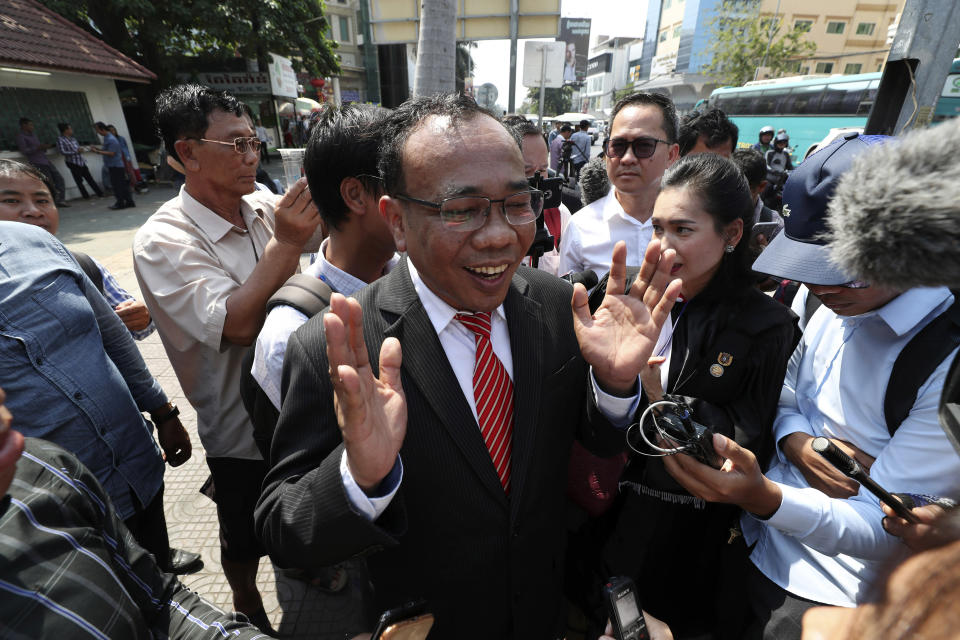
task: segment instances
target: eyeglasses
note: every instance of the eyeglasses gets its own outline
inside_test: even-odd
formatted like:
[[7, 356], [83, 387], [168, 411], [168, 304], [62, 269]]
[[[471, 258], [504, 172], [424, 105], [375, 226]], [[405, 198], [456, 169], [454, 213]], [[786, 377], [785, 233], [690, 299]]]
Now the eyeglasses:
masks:
[[445, 228], [458, 231], [472, 231], [482, 227], [491, 210], [494, 203], [502, 203], [505, 217], [510, 225], [519, 226], [535, 222], [542, 212], [544, 199], [542, 191], [533, 189], [508, 196], [503, 199], [495, 200], [482, 196], [460, 196], [443, 199], [438, 203], [422, 200], [398, 193], [395, 198], [439, 210], [442, 223]]
[[258, 153], [262, 142], [256, 137], [238, 137], [229, 142], [202, 138], [192, 138], [200, 141], [233, 146], [235, 151], [240, 154], [245, 154], [250, 151]]
[[667, 145], [672, 144], [667, 141], [652, 137], [642, 136], [629, 141], [621, 138], [605, 139], [603, 143], [603, 151], [608, 157], [615, 158], [621, 158], [626, 154], [628, 147], [632, 149], [634, 156], [638, 159], [645, 159], [650, 157], [654, 154], [658, 142]]

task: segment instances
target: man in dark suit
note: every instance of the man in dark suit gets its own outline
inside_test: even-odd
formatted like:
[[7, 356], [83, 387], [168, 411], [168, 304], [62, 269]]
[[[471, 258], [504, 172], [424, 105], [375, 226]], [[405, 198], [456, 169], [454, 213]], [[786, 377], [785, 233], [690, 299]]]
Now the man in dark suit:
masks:
[[563, 636], [562, 601], [565, 489], [570, 448], [575, 435], [599, 453], [612, 454], [625, 447], [621, 428], [629, 423], [637, 398], [637, 375], [648, 359], [680, 287], [668, 277], [674, 259], [652, 244], [631, 295], [624, 296], [625, 246], [615, 248], [610, 293], [593, 317], [588, 311], [586, 290], [519, 265], [533, 239], [543, 196], [528, 187], [519, 145], [502, 125], [468, 98], [453, 95], [414, 99], [400, 106], [387, 122], [379, 165], [386, 192], [379, 205], [405, 258], [393, 271], [348, 300], [335, 293], [328, 312], [309, 321], [290, 338], [284, 365], [282, 409], [271, 449], [271, 466], [256, 514], [258, 533], [279, 566], [319, 567], [358, 553], [367, 554], [378, 607], [396, 606], [412, 598], [425, 598], [437, 621], [430, 638], [555, 638]]

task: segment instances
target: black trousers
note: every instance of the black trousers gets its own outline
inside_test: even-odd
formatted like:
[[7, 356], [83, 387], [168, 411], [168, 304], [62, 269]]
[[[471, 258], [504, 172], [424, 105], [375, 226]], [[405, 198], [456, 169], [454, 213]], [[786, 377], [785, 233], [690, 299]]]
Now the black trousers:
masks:
[[56, 168], [52, 165], [40, 165], [36, 164], [32, 166], [45, 175], [52, 184], [54, 188], [53, 198], [57, 204], [64, 202], [65, 196], [65, 184], [62, 176]]
[[87, 199], [89, 196], [83, 184], [83, 180], [85, 179], [98, 197], [102, 197], [103, 193], [100, 188], [94, 180], [87, 165], [78, 166], [68, 163], [66, 163], [83, 198]]
[[130, 191], [130, 187], [125, 169], [122, 167], [108, 167], [114, 195], [116, 199], [115, 206], [119, 207], [126, 206], [132, 206], [135, 204]]
[[133, 536], [140, 545], [154, 556], [160, 568], [164, 571], [169, 571], [169, 562], [170, 550], [169, 541], [163, 506], [163, 489], [162, 485], [156, 496], [144, 507], [139, 507], [139, 502], [135, 495], [132, 496], [134, 503], [137, 507], [134, 515], [123, 521]]
[[270, 158], [268, 150], [268, 141], [261, 141], [260, 152], [261, 160], [263, 160], [266, 164], [270, 164]]

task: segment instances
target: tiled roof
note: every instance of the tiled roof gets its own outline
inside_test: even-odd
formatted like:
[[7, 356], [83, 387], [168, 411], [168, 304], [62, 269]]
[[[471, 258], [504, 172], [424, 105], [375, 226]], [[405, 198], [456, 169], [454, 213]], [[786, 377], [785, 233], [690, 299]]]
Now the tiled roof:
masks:
[[146, 82], [156, 79], [155, 74], [133, 60], [63, 18], [34, 0], [0, 0], [0, 66], [8, 65], [83, 73], [133, 81]]

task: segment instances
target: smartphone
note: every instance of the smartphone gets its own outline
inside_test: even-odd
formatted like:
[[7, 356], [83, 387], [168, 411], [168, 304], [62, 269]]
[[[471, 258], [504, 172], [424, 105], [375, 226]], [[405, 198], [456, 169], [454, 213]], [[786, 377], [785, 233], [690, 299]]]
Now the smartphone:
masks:
[[[382, 613], [379, 619], [371, 640], [376, 640], [389, 637], [384, 634], [390, 627], [404, 621], [422, 616], [426, 613], [426, 600], [418, 600], [409, 602], [395, 608], [390, 609]], [[402, 636], [392, 636], [396, 640]], [[430, 625], [432, 625], [432, 616], [430, 616]]]
[[753, 225], [751, 232], [751, 236], [755, 237], [762, 233], [769, 242], [774, 237], [775, 237], [781, 228], [781, 223], [777, 222], [760, 222]]
[[379, 637], [383, 640], [425, 640], [434, 622], [434, 616], [428, 612], [415, 617], [400, 621], [387, 627]]
[[634, 583], [629, 577], [614, 577], [609, 579], [603, 590], [608, 613], [613, 629], [613, 635], [616, 640], [649, 640], [649, 636], [639, 602]]

